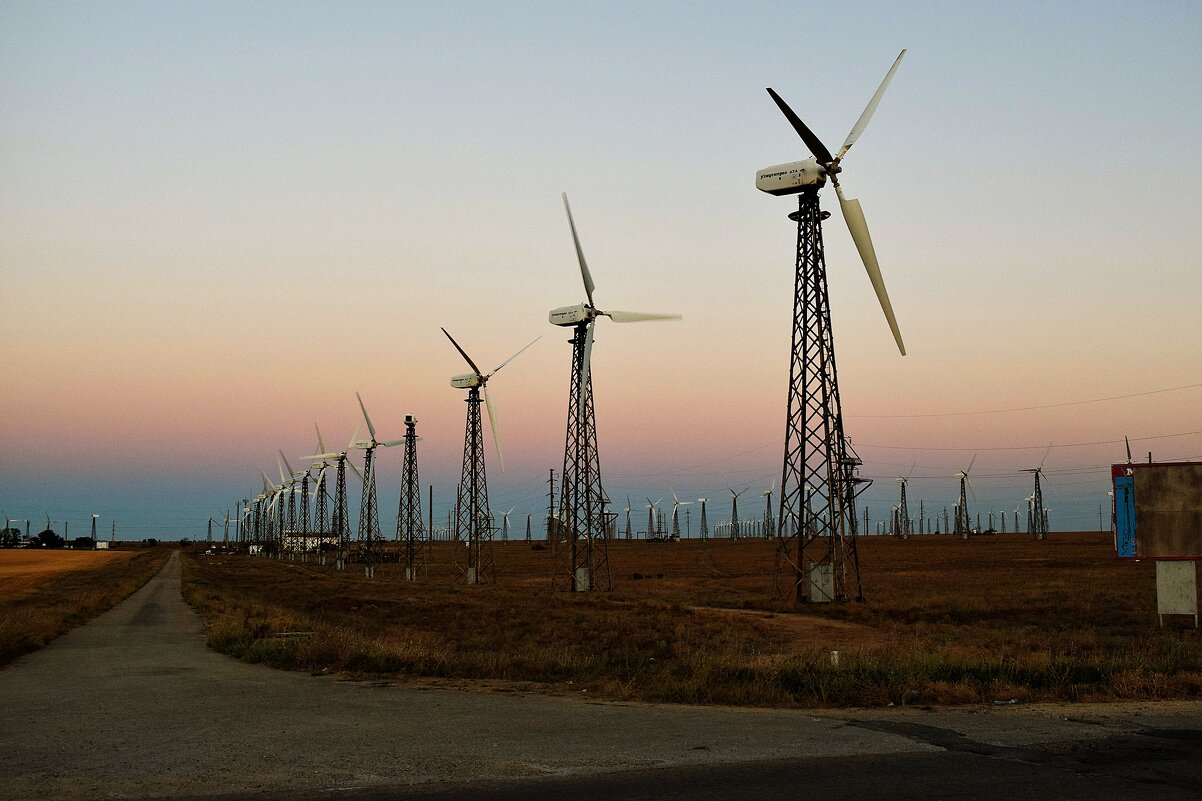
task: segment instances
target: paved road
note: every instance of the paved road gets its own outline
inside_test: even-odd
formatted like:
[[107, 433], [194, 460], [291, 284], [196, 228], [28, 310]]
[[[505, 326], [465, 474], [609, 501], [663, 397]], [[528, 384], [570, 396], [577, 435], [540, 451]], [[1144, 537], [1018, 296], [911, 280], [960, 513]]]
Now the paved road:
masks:
[[771, 711], [606, 703], [538, 696], [408, 689], [278, 672], [237, 662], [205, 649], [200, 622], [180, 598], [177, 555], [145, 588], [111, 611], [0, 672], [0, 798], [194, 797], [340, 799], [690, 798], [756, 798], [855, 791], [882, 798], [1012, 798], [1021, 786], [1027, 798], [1199, 798], [1202, 789], [1202, 704], [945, 710]]

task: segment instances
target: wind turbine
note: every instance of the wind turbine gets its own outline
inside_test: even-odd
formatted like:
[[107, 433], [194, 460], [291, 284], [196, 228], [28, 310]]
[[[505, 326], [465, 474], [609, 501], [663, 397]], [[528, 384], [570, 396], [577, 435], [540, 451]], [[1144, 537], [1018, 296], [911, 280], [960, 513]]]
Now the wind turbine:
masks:
[[830, 215], [820, 210], [819, 191], [828, 180], [834, 185], [844, 218], [901, 354], [906, 353], [859, 200], [845, 198], [839, 179], [844, 157], [865, 129], [906, 52], [901, 52], [835, 156], [772, 88], [768, 92], [813, 157], [757, 171], [756, 188], [773, 195], [799, 194], [799, 209], [789, 217], [797, 224], [794, 306], [787, 420], [778, 520], [800, 520], [806, 503], [807, 483], [815, 488], [805, 525], [795, 527], [793, 536], [778, 538], [777, 580], [789, 573], [790, 590], [797, 600], [822, 601], [862, 598], [856, 538], [855, 501], [858, 487], [863, 485], [855, 472], [861, 462], [845, 437], [837, 377], [821, 220]]
[[378, 515], [375, 470], [373, 457], [376, 447], [392, 447], [404, 443], [404, 439], [385, 441], [378, 440], [376, 431], [360, 395], [357, 391], [356, 396], [369, 433], [369, 439], [353, 442], [351, 447], [364, 450], [363, 486], [358, 537], [360, 553], [359, 558], [368, 566], [364, 569], [369, 577], [374, 574], [374, 565], [381, 557], [382, 541]]
[[346, 478], [346, 468], [348, 467], [362, 479], [364, 478], [347, 458], [350, 449], [356, 446], [360, 429], [357, 427], [345, 450], [338, 452], [323, 453], [302, 457], [309, 460], [320, 461], [334, 460], [336, 467], [334, 506], [332, 514], [330, 535], [337, 540], [338, 554], [336, 561], [336, 569], [343, 569], [347, 558], [350, 533]]
[[916, 465], [916, 461], [906, 475], [902, 476], [898, 476], [896, 480], [900, 487], [900, 499], [898, 507], [898, 513], [899, 525], [898, 529], [895, 533], [902, 538], [905, 539], [909, 537], [911, 533], [911, 524], [908, 512], [908, 507], [906, 490], [908, 481], [911, 476]]
[[700, 505], [700, 512], [699, 535], [699, 539], [708, 539], [709, 529], [706, 511], [706, 505], [709, 499], [705, 497], [701, 497], [696, 500]]
[[[469, 585], [493, 581], [491, 543], [492, 529], [490, 521], [480, 406], [482, 389], [500, 467], [504, 470], [502, 443], [495, 406], [488, 388], [488, 381], [505, 366], [541, 338], [536, 338], [487, 374], [483, 373], [454, 338], [443, 328], [443, 332], [471, 368], [471, 372], [454, 376], [450, 382], [453, 387], [468, 390], [467, 411], [461, 480], [456, 504], [458, 524], [456, 540], [464, 542], [467, 547], [466, 561], [459, 572]], [[456, 558], [460, 555], [456, 548]]]
[[627, 495], [627, 502], [624, 510], [626, 519], [625, 532], [625, 539], [629, 541], [632, 539], [631, 510], [631, 504], [630, 497]]
[[762, 493], [762, 496], [766, 499], [766, 503], [764, 517], [764, 530], [763, 535], [766, 539], [774, 535], [774, 530], [772, 514], [772, 499], [775, 489], [775, 478], [773, 480], [769, 490]]
[[647, 496], [648, 524], [644, 539], [651, 540], [656, 538], [656, 527], [655, 522], [656, 518], [655, 511], [658, 504], [664, 499], [662, 498], [653, 502]]
[[508, 541], [509, 527], [509, 516], [516, 507], [511, 507], [511, 509], [502, 513], [502, 541]]
[[672, 495], [674, 500], [672, 512], [672, 536], [673, 540], [680, 540], [679, 514], [679, 507], [692, 504], [692, 501], [681, 501], [672, 489]]
[[731, 530], [731, 539], [739, 539], [741, 535], [740, 523], [738, 513], [737, 500], [740, 495], [746, 492], [749, 487], [737, 492], [732, 488], [728, 488], [731, 493], [732, 497]]
[[[591, 356], [596, 319], [606, 316], [617, 323], [680, 319], [680, 315], [621, 311], [602, 311], [594, 303], [595, 284], [587, 265], [565, 192], [563, 200], [585, 290], [586, 302], [555, 309], [549, 313], [549, 321], [554, 325], [573, 329], [573, 353], [570, 381], [564, 461], [561, 484], [560, 517], [564, 524], [563, 531], [570, 541], [569, 563], [566, 567], [567, 587], [572, 590], [613, 589], [608, 565], [606, 504], [608, 500], [602, 485], [597, 447], [594, 401], [591, 378]], [[564, 575], [565, 571], [557, 568], [556, 576]], [[578, 547], [578, 540], [583, 541], [583, 547]]]
[[975, 501], [976, 497], [969, 476], [977, 455], [975, 453], [967, 468], [956, 474], [960, 481], [960, 493], [959, 500], [956, 510], [956, 517], [954, 533], [966, 540], [971, 529], [971, 523], [967, 503], [967, 494], [970, 493]]
[[431, 532], [427, 531], [422, 519], [421, 496], [416, 444], [422, 439], [416, 433], [417, 418], [412, 414], [405, 414], [406, 433], [404, 438], [405, 446], [397, 521], [397, 539], [401, 545], [404, 556], [406, 580], [412, 581], [425, 574], [428, 560]]
[[1050, 452], [1052, 445], [1050, 443], [1038, 467], [1021, 469], [1020, 471], [1034, 474], [1034, 490], [1031, 500], [1033, 512], [1031, 518], [1034, 523], [1029, 530], [1035, 540], [1042, 540], [1046, 538], [1047, 530], [1045, 519], [1041, 481], [1043, 467]]
[[[314, 423], [318, 447], [318, 455], [310, 458], [310, 470], [317, 470], [314, 494], [315, 498], [313, 520], [313, 524], [316, 529], [317, 550], [323, 552], [328, 523], [327, 505], [328, 493], [326, 486], [326, 471], [331, 465], [330, 458], [335, 458], [327, 454], [319, 427]], [[324, 552], [320, 556], [321, 564], [324, 564]]]

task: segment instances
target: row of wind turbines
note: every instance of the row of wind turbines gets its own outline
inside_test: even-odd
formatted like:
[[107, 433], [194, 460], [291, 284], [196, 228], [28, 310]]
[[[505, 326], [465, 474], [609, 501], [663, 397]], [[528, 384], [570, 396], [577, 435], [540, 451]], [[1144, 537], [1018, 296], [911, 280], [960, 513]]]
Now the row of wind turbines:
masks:
[[[235, 504], [240, 528], [245, 525], [252, 550], [305, 555], [315, 550], [324, 564], [324, 550], [335, 550], [337, 568], [352, 560], [363, 562], [369, 577], [384, 551], [376, 500], [375, 449], [406, 445], [396, 538], [406, 541], [406, 577], [416, 578], [423, 572], [432, 524], [421, 520], [416, 447], [416, 417], [407, 414], [405, 437], [395, 440], [380, 439], [359, 393], [355, 394], [370, 437], [359, 440], [358, 430], [342, 451], [327, 451], [318, 428], [318, 453], [303, 457], [309, 466], [296, 472], [281, 451], [279, 485], [262, 472], [262, 491]], [[582, 303], [553, 309], [548, 316], [550, 324], [574, 329], [566, 444], [558, 514], [554, 516], [552, 542], [569, 545], [572, 556], [568, 572], [573, 589], [593, 589], [595, 571], [608, 571], [604, 540], [616, 514], [605, 510], [610, 501], [601, 486], [594, 417], [591, 364], [595, 322], [603, 316], [620, 323], [681, 319], [681, 315], [599, 309], [594, 299], [595, 284], [584, 254], [566, 194], [562, 196], [586, 298]], [[489, 380], [542, 337], [534, 339], [487, 374], [444, 327], [443, 333], [471, 370], [451, 377], [451, 387], [467, 391], [463, 462], [453, 518], [454, 538], [466, 546], [456, 572], [470, 585], [492, 580], [491, 541], [496, 517], [489, 503], [480, 405], [485, 405], [498, 464], [504, 471], [502, 436]], [[347, 506], [346, 467], [360, 475], [362, 486], [358, 533], [352, 541]], [[362, 473], [347, 458], [351, 450], [363, 450]], [[314, 517], [309, 517], [310, 485], [315, 493]], [[327, 485], [331, 468], [335, 477], [332, 494]], [[510, 510], [502, 515], [502, 527], [507, 530]], [[332, 508], [327, 518], [327, 499], [332, 499]]]

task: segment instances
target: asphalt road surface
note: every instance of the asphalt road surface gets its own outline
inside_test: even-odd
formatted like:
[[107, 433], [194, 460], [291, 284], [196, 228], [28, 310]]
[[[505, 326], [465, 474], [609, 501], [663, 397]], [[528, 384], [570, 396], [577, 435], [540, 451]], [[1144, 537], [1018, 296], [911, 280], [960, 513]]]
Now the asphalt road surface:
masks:
[[280, 672], [240, 663], [205, 648], [200, 622], [180, 598], [178, 555], [146, 587], [109, 612], [0, 672], [0, 799], [47, 798], [412, 799], [625, 799], [768, 799], [788, 796], [899, 799], [1202, 799], [1202, 703], [824, 711], [777, 711], [608, 703], [534, 695], [417, 689]]

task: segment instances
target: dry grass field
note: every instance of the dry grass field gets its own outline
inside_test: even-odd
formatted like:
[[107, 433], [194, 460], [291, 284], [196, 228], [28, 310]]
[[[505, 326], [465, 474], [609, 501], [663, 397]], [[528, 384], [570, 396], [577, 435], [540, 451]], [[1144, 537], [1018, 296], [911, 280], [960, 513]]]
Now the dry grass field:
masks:
[[45, 644], [55, 637], [105, 611], [134, 592], [160, 569], [171, 552], [168, 548], [98, 551], [39, 550], [27, 549], [0, 550], [0, 666]]
[[435, 677], [464, 686], [519, 686], [624, 699], [759, 705], [849, 705], [1193, 697], [1202, 692], [1202, 638], [1179, 618], [1162, 629], [1156, 624], [1153, 564], [1116, 561], [1109, 534], [1057, 534], [1041, 544], [1020, 535], [977, 537], [967, 542], [932, 536], [910, 539], [864, 538], [859, 545], [866, 601], [794, 609], [772, 596], [773, 543], [766, 541], [614, 542], [610, 550], [614, 592], [571, 595], [551, 592], [552, 554], [523, 542], [495, 543], [497, 583], [478, 588], [452, 585], [449, 543], [435, 544], [428, 582], [402, 582], [397, 565], [382, 565], [370, 581], [356, 568], [341, 572], [307, 563], [265, 558], [191, 556], [185, 563], [185, 597], [205, 616], [211, 646], [241, 658], [286, 668], [396, 677]]
[[0, 550], [0, 602], [9, 602], [27, 594], [48, 578], [57, 574], [91, 569], [115, 562], [126, 561], [134, 556], [134, 551], [111, 550], [105, 551], [77, 551], [34, 549]]

